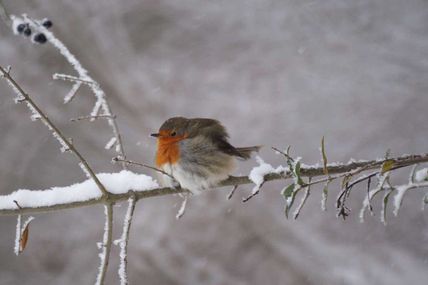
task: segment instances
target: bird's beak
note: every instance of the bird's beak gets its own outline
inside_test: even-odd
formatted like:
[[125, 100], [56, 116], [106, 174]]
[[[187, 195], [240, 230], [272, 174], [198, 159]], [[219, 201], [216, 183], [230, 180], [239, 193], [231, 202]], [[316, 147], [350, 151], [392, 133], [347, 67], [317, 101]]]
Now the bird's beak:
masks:
[[155, 137], [159, 137], [161, 135], [158, 133], [153, 133], [149, 136]]

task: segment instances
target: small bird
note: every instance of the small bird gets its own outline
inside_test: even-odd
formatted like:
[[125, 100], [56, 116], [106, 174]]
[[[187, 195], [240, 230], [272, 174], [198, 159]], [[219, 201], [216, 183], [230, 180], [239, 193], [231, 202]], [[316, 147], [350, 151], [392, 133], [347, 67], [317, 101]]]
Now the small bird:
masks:
[[177, 181], [182, 188], [187, 189], [194, 194], [200, 193], [203, 190], [211, 188], [229, 177], [235, 167], [235, 158], [245, 160], [251, 158], [251, 153], [260, 149], [260, 146], [236, 148], [228, 142], [228, 134], [222, 124], [217, 120], [205, 118], [194, 118], [190, 119], [182, 117], [174, 117], [165, 121], [161, 126], [158, 132], [150, 135], [157, 138], [157, 142], [156, 163], [157, 167], [172, 176], [163, 175], [163, 185], [170, 187], [177, 187]]

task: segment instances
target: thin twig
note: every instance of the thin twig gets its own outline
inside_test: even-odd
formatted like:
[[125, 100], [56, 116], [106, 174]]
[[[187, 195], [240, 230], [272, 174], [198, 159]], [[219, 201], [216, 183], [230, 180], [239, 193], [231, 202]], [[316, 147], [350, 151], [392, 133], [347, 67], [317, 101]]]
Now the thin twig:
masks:
[[95, 116], [82, 116], [75, 118], [70, 119], [71, 122], [73, 122], [85, 120], [104, 119], [112, 119], [116, 118], [116, 116], [106, 115], [99, 115]]
[[293, 161], [295, 160], [290, 156], [289, 156], [288, 152], [290, 147], [287, 148], [287, 153], [278, 149], [279, 148], [271, 147], [273, 150], [284, 156], [285, 156], [285, 158], [290, 160]]
[[368, 206], [371, 213], [373, 210], [373, 208], [371, 204], [370, 197], [370, 193], [371, 181], [371, 177], [369, 177], [367, 181], [367, 197], [369, 205]]
[[183, 200], [178, 211], [176, 215], [176, 218], [177, 220], [183, 217], [185, 213], [186, 208], [189, 197], [189, 196], [186, 192], [183, 196]]
[[[49, 43], [59, 50], [59, 51], [75, 70], [79, 74], [78, 79], [83, 81], [92, 82], [89, 86], [97, 99], [97, 102], [101, 102], [101, 106], [103, 110], [103, 115], [113, 116], [107, 120], [117, 140], [117, 149], [119, 154], [122, 158], [126, 158], [125, 152], [121, 136], [118, 125], [110, 106], [105, 93], [100, 87], [100, 84], [91, 77], [88, 72], [81, 64], [77, 59], [70, 51], [51, 31], [44, 27], [39, 22], [29, 18], [25, 14], [24, 17], [30, 24], [34, 28], [43, 33], [46, 37]], [[122, 168], [126, 169], [127, 167], [125, 163], [122, 163]]]
[[418, 166], [418, 164], [414, 164], [412, 168], [409, 176], [408, 183], [410, 184], [415, 182], [415, 178], [416, 170]]
[[234, 185], [232, 189], [227, 196], [227, 200], [230, 200], [233, 196], [239, 185]]
[[107, 191], [104, 186], [96, 176], [94, 172], [85, 159], [77, 150], [74, 146], [51, 121], [43, 111], [39, 108], [25, 91], [21, 87], [11, 76], [9, 72], [0, 65], [0, 71], [3, 78], [8, 81], [8, 82], [19, 97], [27, 103], [27, 106], [32, 112], [37, 114], [43, 122], [49, 129], [59, 141], [61, 145], [66, 146], [66, 148], [76, 156], [80, 162], [80, 164], [85, 172], [92, 178], [100, 190], [103, 194], [104, 198], [108, 198], [109, 193]]
[[77, 92], [81, 86], [81, 82], [76, 82], [78, 83], [73, 84], [72, 88], [69, 91], [65, 97], [64, 95], [64, 104], [66, 104], [72, 101], [77, 93]]
[[247, 197], [242, 199], [242, 202], [245, 203], [249, 201], [250, 199], [259, 194], [260, 190], [264, 184], [265, 184], [266, 180], [262, 180], [264, 181], [259, 185], [258, 186], [256, 190], [257, 191], [252, 191], [252, 193], [248, 196]]
[[175, 180], [175, 179], [173, 176], [166, 172], [162, 170], [152, 166], [145, 164], [129, 160], [120, 158], [121, 157], [115, 157], [111, 160], [113, 160], [113, 162], [121, 162], [132, 165], [135, 165], [147, 168], [158, 172], [171, 178]]
[[119, 242], [120, 248], [120, 253], [119, 255], [120, 259], [120, 263], [118, 271], [119, 276], [121, 285], [126, 285], [129, 283], [128, 278], [127, 261], [128, 249], [129, 235], [137, 199], [135, 192], [131, 191], [131, 196], [128, 200], [128, 208], [124, 220], [123, 227], [123, 231]]
[[113, 216], [113, 203], [108, 203], [104, 205], [105, 211], [105, 223], [104, 232], [101, 251], [100, 256], [100, 265], [98, 273], [96, 280], [96, 285], [100, 285], [104, 284], [106, 274], [108, 267], [111, 249], [112, 243]]
[[[81, 83], [91, 86], [98, 83], [88, 80], [87, 80], [77, 77], [71, 75], [61, 74], [60, 74], [57, 73], [53, 74], [53, 79], [56, 80], [61, 80], [74, 82]], [[99, 89], [99, 86], [98, 87]]]
[[[20, 248], [21, 232], [21, 228], [22, 216], [20, 213], [17, 217], [16, 227], [16, 231], [14, 249], [14, 254], [18, 256], [20, 252]], [[16, 200], [13, 201], [17, 206], [20, 211], [22, 209]]]
[[[299, 216], [301, 211], [307, 200], [310, 195], [311, 186], [310, 185], [306, 187], [304, 191], [305, 191], [301, 201], [299, 205], [296, 209], [294, 213], [294, 219], [296, 220]], [[311, 179], [310, 177], [309, 180]]]

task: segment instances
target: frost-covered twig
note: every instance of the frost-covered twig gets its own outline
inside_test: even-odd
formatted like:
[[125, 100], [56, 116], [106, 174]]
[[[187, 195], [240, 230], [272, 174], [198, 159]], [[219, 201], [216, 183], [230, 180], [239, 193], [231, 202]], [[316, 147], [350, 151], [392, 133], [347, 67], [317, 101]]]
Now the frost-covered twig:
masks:
[[328, 181], [324, 184], [322, 192], [321, 205], [321, 209], [322, 211], [326, 211], [327, 209], [327, 205], [326, 207], [327, 202], [329, 187], [330, 184], [332, 180], [326, 180]]
[[307, 200], [310, 195], [311, 186], [310, 185], [306, 187], [305, 186], [304, 192], [304, 196], [303, 196], [299, 205], [296, 209], [293, 214], [293, 218], [296, 220], [300, 214], [301, 211]]
[[[85, 120], [103, 119], [111, 119], [115, 118], [115, 116], [105, 115], [99, 115], [95, 116], [82, 116], [75, 118], [70, 119], [71, 122], [73, 122]], [[117, 139], [116, 136], [115, 138]]]
[[[107, 119], [117, 141], [116, 143], [118, 152], [121, 157], [126, 158], [125, 152], [120, 132], [115, 117], [107, 100], [105, 92], [100, 87], [99, 83], [90, 76], [87, 71], [65, 45], [65, 44], [58, 39], [51, 31], [46, 28], [38, 21], [31, 19], [25, 15], [22, 17], [37, 31], [43, 33], [46, 37], [48, 42], [58, 49], [59, 51], [75, 70], [78, 74], [78, 77], [68, 76], [67, 80], [88, 84], [96, 98], [95, 106], [102, 109], [103, 113], [101, 115], [111, 116]], [[62, 75], [58, 74], [57, 77], [62, 79], [66, 79], [67, 75]], [[69, 93], [64, 100], [70, 101], [72, 97]], [[91, 112], [91, 116], [96, 116], [98, 113]], [[126, 169], [126, 164], [122, 163], [123, 169]]]
[[187, 204], [189, 197], [190, 194], [186, 193], [185, 193], [181, 195], [183, 199], [183, 201], [182, 201], [179, 209], [176, 215], [176, 218], [177, 220], [184, 216]]
[[128, 200], [128, 207], [125, 216], [123, 224], [123, 229], [121, 237], [119, 240], [115, 241], [115, 244], [119, 244], [120, 248], [120, 252], [119, 256], [120, 258], [120, 262], [118, 272], [120, 280], [120, 285], [124, 285], [128, 284], [127, 261], [128, 251], [127, 253], [129, 238], [129, 234], [133, 216], [137, 200], [136, 194], [132, 190], [130, 193], [131, 197]]
[[290, 171], [286, 171], [288, 170], [282, 166], [277, 167], [276, 169], [274, 168], [269, 164], [264, 162], [262, 158], [258, 156], [257, 155], [256, 159], [259, 164], [258, 166], [253, 168], [248, 176], [248, 177], [255, 185], [252, 190], [250, 195], [245, 198], [243, 198], [242, 202], [246, 202], [258, 194], [261, 188], [267, 180], [265, 179], [268, 173], [269, 174], [273, 174], [271, 173], [280, 174], [284, 174]]
[[[17, 256], [25, 249], [28, 239], [28, 227], [30, 223], [30, 222], [35, 218], [31, 216], [25, 221], [23, 226], [21, 226], [22, 216], [23, 215], [18, 215], [17, 220], [16, 229], [16, 233], [14, 247], [14, 252]], [[21, 207], [17, 201], [13, 199], [13, 201], [20, 210], [22, 208]]]
[[[19, 247], [21, 236], [21, 226], [22, 216], [20, 213], [17, 218], [16, 229], [15, 241], [14, 250], [15, 255], [19, 255], [19, 251], [20, 245]], [[17, 203], [18, 208], [20, 208], [18, 204]]]
[[370, 191], [366, 198], [364, 199], [362, 207], [359, 214], [360, 222], [364, 222], [364, 216], [367, 209], [369, 209], [371, 214], [373, 215], [373, 212], [370, 206], [371, 201], [375, 195], [376, 195], [383, 190], [384, 190], [384, 186], [388, 179], [390, 174], [390, 170], [382, 174], [379, 174], [379, 181], [377, 187]]
[[[77, 83], [85, 84], [89, 86], [96, 84], [95, 82], [70, 75], [56, 73], [51, 77], [56, 80], [60, 80], [69, 81]], [[99, 89], [99, 86], [98, 87]]]
[[101, 244], [101, 253], [99, 254], [100, 260], [100, 265], [96, 280], [95, 285], [103, 285], [108, 267], [111, 249], [112, 243], [112, 239], [113, 217], [113, 203], [107, 203], [104, 205], [105, 221], [104, 232], [103, 236], [103, 240]]
[[80, 161], [79, 164], [84, 172], [91, 178], [92, 178], [100, 190], [103, 194], [103, 196], [108, 197], [108, 193], [105, 188], [96, 176], [86, 160], [76, 149], [74, 146], [51, 121], [43, 111], [39, 108], [25, 91], [21, 87], [10, 75], [10, 70], [4, 68], [0, 65], [0, 76], [4, 78], [9, 84], [12, 88], [16, 94], [16, 101], [21, 102], [25, 102], [32, 114], [32, 118], [36, 118], [41, 120], [46, 127], [51, 131], [53, 135], [58, 141], [60, 143], [63, 150], [72, 152], [78, 159]]
[[422, 188], [427, 188], [428, 186], [428, 182], [422, 182], [420, 183], [411, 183], [404, 185], [396, 186], [397, 192], [395, 196], [394, 197], [394, 208], [393, 212], [395, 216], [397, 216], [402, 204], [402, 201], [405, 194], [408, 190]]
[[75, 96], [81, 85], [81, 82], [76, 82], [78, 83], [73, 84], [72, 88], [70, 90], [64, 98], [64, 104], [66, 104], [72, 101]]

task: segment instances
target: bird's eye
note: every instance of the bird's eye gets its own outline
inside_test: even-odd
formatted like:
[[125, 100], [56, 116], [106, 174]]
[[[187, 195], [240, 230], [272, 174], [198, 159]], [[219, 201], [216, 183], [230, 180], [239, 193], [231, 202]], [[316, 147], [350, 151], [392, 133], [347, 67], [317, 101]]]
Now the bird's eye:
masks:
[[170, 136], [171, 135], [172, 136], [176, 136], [176, 132], [175, 131], [171, 132]]

